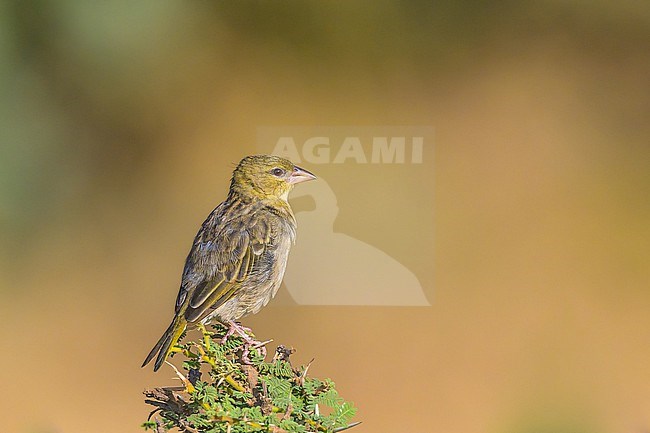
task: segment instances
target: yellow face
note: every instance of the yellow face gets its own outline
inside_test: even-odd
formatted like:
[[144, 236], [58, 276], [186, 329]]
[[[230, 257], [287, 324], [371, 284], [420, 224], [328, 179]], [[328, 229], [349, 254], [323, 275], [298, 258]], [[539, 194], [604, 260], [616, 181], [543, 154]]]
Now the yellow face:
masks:
[[268, 197], [274, 197], [286, 200], [289, 193], [295, 184], [306, 181], [315, 179], [315, 176], [306, 170], [296, 166], [289, 160], [275, 156], [269, 155], [255, 155], [244, 158], [238, 165], [233, 174], [233, 186], [241, 191], [254, 195], [261, 198]]

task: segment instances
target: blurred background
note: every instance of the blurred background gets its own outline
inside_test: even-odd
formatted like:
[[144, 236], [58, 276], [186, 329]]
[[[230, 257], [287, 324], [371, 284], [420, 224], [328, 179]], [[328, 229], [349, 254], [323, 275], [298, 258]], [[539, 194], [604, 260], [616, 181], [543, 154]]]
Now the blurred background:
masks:
[[139, 369], [143, 358], [170, 321], [182, 267], [193, 236], [206, 215], [224, 198], [233, 164], [257, 150], [257, 128], [266, 125], [422, 125], [435, 127], [435, 146], [425, 148], [424, 161], [403, 184], [382, 184], [382, 170], [397, 169], [346, 164], [322, 167], [340, 208], [333, 228], [390, 254], [417, 276], [431, 307], [298, 306], [283, 288], [276, 302], [245, 322], [259, 336], [297, 347], [296, 364], [316, 358], [310, 373], [335, 379], [341, 394], [359, 406], [357, 432], [561, 433], [648, 432], [650, 425], [650, 3], [639, 0], [456, 2], [172, 2], [4, 1], [0, 2], [0, 266], [0, 401], [3, 431], [25, 433], [137, 432], [151, 409], [143, 403], [143, 388], [174, 384], [172, 369]]

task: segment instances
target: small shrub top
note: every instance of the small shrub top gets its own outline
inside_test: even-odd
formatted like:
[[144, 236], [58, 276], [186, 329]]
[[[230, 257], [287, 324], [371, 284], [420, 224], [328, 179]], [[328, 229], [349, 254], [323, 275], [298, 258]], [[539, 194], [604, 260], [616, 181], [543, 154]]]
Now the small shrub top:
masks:
[[161, 433], [174, 429], [182, 432], [197, 433], [247, 433], [251, 432], [294, 433], [337, 433], [359, 423], [349, 424], [356, 411], [354, 405], [340, 397], [331, 379], [319, 379], [308, 376], [309, 366], [293, 367], [289, 359], [294, 350], [280, 345], [271, 360], [267, 363], [263, 347], [248, 347], [242, 337], [229, 336], [225, 342], [220, 342], [228, 329], [220, 324], [215, 324], [210, 331], [201, 326], [202, 338], [198, 341], [189, 341], [174, 348], [172, 356], [183, 356], [182, 373], [173, 367], [182, 382], [182, 386], [158, 388], [145, 391], [145, 402], [155, 407], [148, 420], [142, 425], [146, 429]]

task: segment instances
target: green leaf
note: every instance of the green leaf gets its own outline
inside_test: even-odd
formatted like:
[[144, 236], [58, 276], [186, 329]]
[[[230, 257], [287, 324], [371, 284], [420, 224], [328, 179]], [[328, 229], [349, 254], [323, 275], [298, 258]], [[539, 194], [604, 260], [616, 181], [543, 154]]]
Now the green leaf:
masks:
[[326, 391], [318, 394], [312, 401], [317, 404], [322, 404], [334, 408], [343, 402], [343, 399], [339, 395], [335, 388], [331, 388]]
[[217, 389], [212, 386], [208, 385], [202, 391], [202, 398], [203, 402], [210, 404], [214, 404], [217, 400], [219, 396]]
[[157, 423], [154, 421], [146, 421], [140, 426], [146, 430], [155, 430], [157, 427]]
[[278, 361], [271, 366], [270, 372], [274, 375], [280, 377], [289, 378], [294, 376], [294, 374], [290, 364], [286, 361]]
[[305, 426], [300, 424], [295, 421], [288, 419], [280, 421], [279, 427], [289, 432], [294, 433], [302, 433], [307, 431], [306, 427]]
[[194, 414], [187, 416], [187, 422], [197, 427], [206, 427], [210, 425], [209, 421], [205, 419], [203, 415], [199, 414]]
[[320, 380], [316, 378], [305, 378], [304, 384], [303, 388], [307, 394], [315, 394], [316, 390], [323, 386], [323, 382]]
[[356, 413], [358, 409], [350, 402], [344, 402], [337, 410], [334, 415], [335, 422], [334, 423], [334, 427], [340, 427], [347, 426]]

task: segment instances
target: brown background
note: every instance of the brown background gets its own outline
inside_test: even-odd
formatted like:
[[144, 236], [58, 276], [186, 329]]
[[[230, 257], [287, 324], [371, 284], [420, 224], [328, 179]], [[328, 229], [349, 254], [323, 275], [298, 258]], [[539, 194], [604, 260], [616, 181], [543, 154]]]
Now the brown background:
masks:
[[281, 302], [244, 321], [261, 336], [297, 346], [296, 362], [316, 358], [312, 373], [334, 378], [342, 394], [357, 403], [362, 432], [644, 432], [650, 429], [650, 121], [650, 9], [645, 1], [548, 2], [457, 2], [282, 4], [242, 2], [209, 6], [209, 2], [67, 3], [4, 1], [0, 7], [0, 145], [0, 308], [1, 326], [0, 405], [2, 431], [34, 433], [137, 432], [148, 412], [141, 395], [143, 388], [171, 383], [172, 371], [140, 370], [140, 362], [169, 321], [183, 261], [199, 223], [224, 196], [232, 164], [256, 149], [256, 128], [261, 125], [428, 125], [436, 127], [435, 149], [425, 148], [425, 162], [409, 183], [381, 182], [381, 170], [405, 170], [401, 167], [327, 166], [328, 176], [341, 208], [335, 229], [389, 252], [418, 276], [432, 304], [430, 308], [302, 307]]

